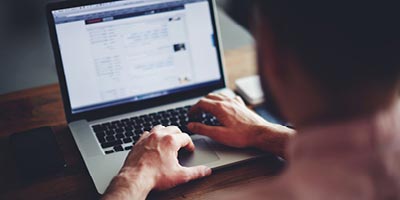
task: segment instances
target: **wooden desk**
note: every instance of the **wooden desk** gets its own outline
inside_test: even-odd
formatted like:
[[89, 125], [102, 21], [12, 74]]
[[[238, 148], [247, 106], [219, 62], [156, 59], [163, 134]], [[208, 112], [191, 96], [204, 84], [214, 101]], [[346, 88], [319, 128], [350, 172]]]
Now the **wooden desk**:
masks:
[[[67, 127], [58, 85], [47, 86], [13, 93], [0, 96], [0, 199], [96, 199], [100, 198], [97, 193], [73, 139]], [[19, 177], [15, 168], [14, 159], [9, 148], [9, 136], [14, 133], [42, 126], [53, 126], [57, 140], [61, 148], [68, 166], [63, 173], [31, 182], [24, 182], [22, 177]], [[216, 171], [213, 175], [204, 179], [192, 182], [165, 192], [153, 192], [148, 199], [215, 199], [214, 192], [245, 184], [256, 180], [267, 179], [278, 172], [283, 164], [272, 157], [257, 160]], [[230, 81], [241, 77], [256, 74], [254, 52], [251, 46], [239, 49], [227, 52], [226, 55], [227, 74]], [[228, 84], [233, 88], [233, 81]]]

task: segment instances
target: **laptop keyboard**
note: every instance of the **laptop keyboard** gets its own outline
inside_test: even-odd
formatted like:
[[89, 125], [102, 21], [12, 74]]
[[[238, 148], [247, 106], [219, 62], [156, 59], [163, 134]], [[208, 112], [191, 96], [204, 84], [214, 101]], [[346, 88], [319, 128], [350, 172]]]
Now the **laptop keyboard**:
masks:
[[210, 114], [206, 113], [202, 113], [194, 118], [189, 118], [188, 112], [192, 106], [186, 106], [178, 108], [140, 116], [99, 124], [93, 125], [92, 128], [105, 154], [110, 154], [112, 153], [131, 150], [135, 144], [140, 138], [144, 131], [149, 131], [154, 127], [158, 125], [169, 126], [175, 126], [180, 127], [181, 131], [190, 135], [192, 134], [187, 128], [187, 124], [190, 122], [198, 122], [213, 126], [219, 126], [220, 124], [216, 118]]

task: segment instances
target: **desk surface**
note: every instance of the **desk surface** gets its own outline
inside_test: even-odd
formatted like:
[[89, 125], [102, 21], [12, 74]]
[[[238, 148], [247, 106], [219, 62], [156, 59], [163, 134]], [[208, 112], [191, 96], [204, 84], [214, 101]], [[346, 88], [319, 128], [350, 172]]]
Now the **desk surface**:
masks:
[[[67, 127], [63, 109], [59, 87], [55, 84], [43, 87], [26, 90], [0, 96], [0, 199], [98, 199], [99, 197], [84, 164], [79, 152]], [[26, 183], [23, 178], [18, 175], [13, 157], [9, 147], [9, 135], [14, 133], [42, 126], [52, 126], [68, 166], [62, 173]], [[217, 194], [234, 187], [255, 181], [267, 179], [278, 172], [282, 165], [279, 161], [272, 157], [267, 157], [215, 171], [212, 176], [186, 184], [164, 192], [154, 192], [150, 194], [149, 199], [217, 199]], [[239, 48], [225, 53], [226, 68], [230, 88], [234, 87], [233, 80], [256, 73], [254, 49], [250, 47]]]

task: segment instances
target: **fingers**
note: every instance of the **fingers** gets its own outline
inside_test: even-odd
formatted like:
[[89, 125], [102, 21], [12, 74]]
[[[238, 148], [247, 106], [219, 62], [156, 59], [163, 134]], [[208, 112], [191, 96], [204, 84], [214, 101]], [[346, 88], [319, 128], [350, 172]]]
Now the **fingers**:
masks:
[[166, 133], [173, 134], [179, 134], [183, 132], [177, 127], [175, 126], [167, 126], [169, 127], [166, 127], [162, 130]]
[[239, 96], [236, 96], [234, 99], [240, 103], [244, 105], [245, 105], [245, 103], [243, 99]]
[[194, 115], [192, 114], [196, 114], [206, 111], [204, 112], [208, 112], [214, 114], [216, 105], [216, 101], [211, 99], [205, 98], [203, 98], [195, 105], [190, 109], [189, 114]]
[[216, 93], [212, 93], [208, 94], [205, 98], [206, 98], [219, 101], [227, 101], [233, 99], [233, 98], [226, 95], [226, 94], [221, 93], [215, 94]]
[[154, 127], [151, 131], [151, 133], [158, 132], [160, 132], [170, 134], [177, 134], [182, 133], [180, 129], [179, 128], [175, 126], [171, 126], [165, 127], [161, 125], [158, 125]]
[[241, 97], [237, 95], [233, 96], [235, 97], [230, 97], [222, 93], [218, 94], [221, 96], [219, 97], [226, 101], [233, 100], [241, 104], [245, 105], [245, 103]]
[[223, 99], [225, 100], [232, 99], [232, 97], [230, 97], [223, 93], [219, 93], [218, 95]]
[[225, 100], [226, 99], [222, 96], [218, 94], [212, 93], [208, 94], [205, 98], [206, 98], [219, 101]]
[[190, 123], [189, 125], [188, 123], [188, 128], [191, 132], [202, 135], [207, 136], [215, 140], [220, 142], [223, 141], [224, 134], [225, 136], [226, 134], [226, 129], [227, 128], [223, 127], [210, 126], [199, 123]]
[[165, 129], [165, 127], [161, 125], [156, 125], [158, 126], [153, 127], [151, 131], [152, 132], [159, 131], [157, 130], [162, 130], [164, 127]]
[[[169, 144], [173, 144], [173, 146], [176, 146], [176, 151], [183, 147], [190, 151], [194, 151], [195, 147], [190, 137], [190, 136], [185, 133], [182, 133], [180, 129], [178, 127], [174, 126], [170, 126], [166, 127], [159, 125], [151, 129], [151, 133], [147, 132], [144, 133], [144, 135], [156, 134], [160, 137], [164, 137], [164, 139], [168, 140], [167, 143]], [[141, 137], [144, 138], [146, 137]]]
[[183, 172], [185, 175], [185, 180], [182, 181], [187, 182], [188, 182], [192, 180], [198, 179], [203, 177], [211, 175], [212, 171], [209, 167], [205, 166], [196, 166], [194, 167], [183, 167]]
[[185, 148], [190, 151], [194, 151], [195, 150], [195, 146], [192, 140], [188, 134], [184, 133], [180, 134], [176, 134], [172, 136], [174, 136], [175, 142], [177, 142], [178, 146], [178, 149], [176, 149], [177, 151], [181, 148]]
[[207, 112], [212, 114], [218, 118], [222, 117], [224, 105], [227, 103], [232, 103], [234, 104], [235, 102], [240, 104], [245, 105], [245, 104], [241, 97], [237, 96], [233, 98], [230, 97], [224, 94], [217, 94], [211, 93], [206, 96], [206, 97], [201, 99], [197, 104], [193, 106], [189, 112], [189, 115], [195, 115], [203, 112]]
[[146, 138], [150, 135], [150, 132], [146, 131], [145, 131], [139, 139], [138, 142], [140, 142]]

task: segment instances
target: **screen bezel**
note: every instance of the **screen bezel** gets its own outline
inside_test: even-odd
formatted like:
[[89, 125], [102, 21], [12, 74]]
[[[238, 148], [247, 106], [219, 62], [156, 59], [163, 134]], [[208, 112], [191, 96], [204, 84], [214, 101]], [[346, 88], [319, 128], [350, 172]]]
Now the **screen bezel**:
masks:
[[164, 105], [171, 103], [177, 102], [177, 100], [184, 100], [203, 96], [213, 91], [227, 87], [226, 86], [226, 81], [224, 72], [223, 55], [221, 48], [220, 34], [216, 14], [215, 0], [208, 0], [211, 14], [212, 24], [214, 32], [218, 61], [221, 76], [220, 80], [216, 81], [214, 84], [199, 88], [155, 98], [141, 101], [124, 103], [124, 104], [77, 113], [73, 114], [69, 97], [69, 96], [61, 53], [60, 51], [56, 29], [56, 25], [53, 16], [52, 11], [56, 10], [96, 4], [117, 1], [115, 0], [89, 0], [84, 2], [80, 1], [67, 1], [48, 4], [46, 9], [51, 41], [52, 43], [55, 60], [64, 107], [67, 122], [70, 122], [84, 119], [89, 121], [113, 116], [142, 110], [148, 108]]

